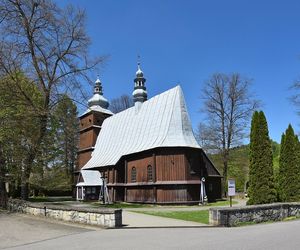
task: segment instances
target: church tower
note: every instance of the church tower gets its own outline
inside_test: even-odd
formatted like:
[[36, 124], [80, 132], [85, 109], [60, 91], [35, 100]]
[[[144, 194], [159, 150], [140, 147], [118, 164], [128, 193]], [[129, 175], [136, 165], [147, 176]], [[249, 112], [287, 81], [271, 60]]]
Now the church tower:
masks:
[[147, 93], [145, 84], [146, 80], [144, 77], [143, 71], [141, 70], [140, 66], [140, 62], [138, 62], [138, 69], [136, 72], [136, 78], [134, 79], [135, 85], [134, 90], [132, 94], [135, 105], [139, 107], [143, 102], [147, 101]]
[[77, 162], [78, 162], [75, 172], [75, 182], [76, 180], [81, 168], [86, 164], [91, 157], [91, 154], [94, 149], [95, 144], [99, 133], [101, 129], [101, 126], [104, 120], [114, 114], [109, 110], [108, 111], [109, 104], [107, 100], [103, 95], [102, 86], [99, 76], [95, 82], [94, 89], [94, 94], [92, 98], [88, 100], [88, 108], [79, 118], [80, 122], [79, 129], [80, 133], [79, 138], [79, 146]]

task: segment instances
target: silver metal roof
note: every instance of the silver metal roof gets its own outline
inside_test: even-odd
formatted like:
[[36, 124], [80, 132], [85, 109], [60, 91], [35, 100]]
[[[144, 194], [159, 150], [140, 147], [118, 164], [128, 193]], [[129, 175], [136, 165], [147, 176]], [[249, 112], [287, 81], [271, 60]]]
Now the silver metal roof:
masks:
[[80, 172], [81, 176], [82, 174], [83, 182], [78, 182], [76, 186], [102, 186], [103, 184], [103, 180], [101, 179], [101, 175], [99, 171], [95, 170], [81, 170]]
[[103, 108], [98, 105], [94, 105], [90, 107], [82, 114], [79, 116], [81, 117], [90, 112], [93, 111], [99, 112], [111, 115], [113, 115], [113, 114], [110, 110], [106, 109]]
[[104, 121], [91, 158], [82, 169], [90, 169], [98, 167], [114, 165], [119, 161], [122, 156], [144, 151], [149, 149], [161, 147], [185, 147], [200, 148], [199, 144], [197, 143], [193, 133], [182, 90], [180, 86], [176, 87], [152, 98], [142, 104], [140, 108], [132, 107], [108, 118]]

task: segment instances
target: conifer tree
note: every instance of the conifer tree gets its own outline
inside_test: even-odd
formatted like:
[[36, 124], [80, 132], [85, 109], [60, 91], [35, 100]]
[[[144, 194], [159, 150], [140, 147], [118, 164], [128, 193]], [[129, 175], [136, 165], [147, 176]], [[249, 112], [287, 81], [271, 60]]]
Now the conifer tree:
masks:
[[258, 112], [256, 111], [253, 115], [251, 127], [250, 142], [250, 156], [249, 179], [249, 199], [248, 204], [260, 204], [271, 203], [276, 201], [276, 192], [274, 183], [273, 168], [273, 162], [271, 141], [269, 137], [268, 127], [266, 119], [264, 114], [262, 111]]
[[281, 143], [281, 147], [279, 165], [279, 179], [278, 177], [279, 185], [279, 196], [280, 200], [285, 202], [292, 201], [300, 201], [300, 175], [299, 152], [299, 142], [298, 138], [294, 133], [294, 131], [291, 125], [289, 125], [285, 133], [282, 137]]

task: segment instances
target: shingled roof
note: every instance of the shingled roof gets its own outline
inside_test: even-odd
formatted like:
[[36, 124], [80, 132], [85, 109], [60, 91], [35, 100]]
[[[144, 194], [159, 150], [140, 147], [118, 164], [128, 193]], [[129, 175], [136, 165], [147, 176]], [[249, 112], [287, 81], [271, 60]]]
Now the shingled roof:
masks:
[[139, 107], [132, 107], [108, 118], [104, 121], [91, 158], [82, 169], [91, 169], [99, 167], [115, 165], [120, 159], [123, 156], [155, 148], [164, 147], [182, 147], [201, 148], [194, 137], [182, 90], [180, 86], [175, 87], [146, 101]]

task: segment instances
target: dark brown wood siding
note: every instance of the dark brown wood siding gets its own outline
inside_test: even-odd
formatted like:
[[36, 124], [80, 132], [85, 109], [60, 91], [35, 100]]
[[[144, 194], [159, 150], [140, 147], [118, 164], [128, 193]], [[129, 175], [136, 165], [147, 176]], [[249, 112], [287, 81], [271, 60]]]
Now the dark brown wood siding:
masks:
[[95, 144], [103, 122], [106, 118], [110, 116], [110, 115], [92, 111], [84, 116], [80, 117], [80, 123], [79, 127], [80, 131], [79, 138], [78, 159], [76, 169], [76, 171], [79, 171], [87, 162], [91, 157], [91, 153]]
[[127, 192], [126, 194], [127, 200], [125, 201], [130, 202], [136, 202], [149, 203], [153, 203], [154, 201], [154, 191], [153, 187], [141, 187], [139, 188], [127, 188]]
[[79, 153], [78, 154], [77, 162], [78, 164], [76, 167], [76, 171], [80, 171], [81, 168], [90, 160], [91, 156], [92, 150], [86, 150], [88, 151], [83, 151]]
[[160, 150], [156, 156], [156, 180], [159, 181], [169, 181], [186, 180], [187, 170], [186, 162], [184, 152], [181, 150], [171, 148], [164, 151]]
[[[221, 178], [217, 177], [208, 177], [206, 168], [207, 166], [200, 149], [176, 148], [162, 148], [147, 151], [129, 156], [123, 157], [116, 166], [111, 167], [101, 168], [108, 181], [109, 191], [112, 201], [140, 202], [141, 203], [158, 203], [162, 204], [171, 203], [198, 203], [200, 198], [200, 179], [203, 175], [206, 179], [206, 188], [209, 201], [210, 200], [221, 198], [220, 183]], [[148, 181], [148, 173], [147, 169], [149, 165], [153, 168], [152, 177], [152, 181]], [[136, 170], [136, 181], [132, 183], [132, 170], [133, 166]]]
[[167, 187], [161, 188], [157, 188], [157, 202], [160, 203], [179, 203], [187, 201], [187, 191], [186, 186], [169, 186]]
[[221, 181], [222, 179], [218, 177], [207, 177], [206, 182], [206, 193], [209, 201], [213, 201], [221, 198]]
[[136, 181], [134, 182], [147, 182], [147, 168], [149, 165], [154, 166], [154, 164], [152, 154], [144, 155], [144, 158], [140, 159], [134, 159], [128, 160], [127, 165], [127, 183], [132, 183], [132, 178], [131, 180], [132, 174], [132, 170], [134, 166], [136, 170]]

